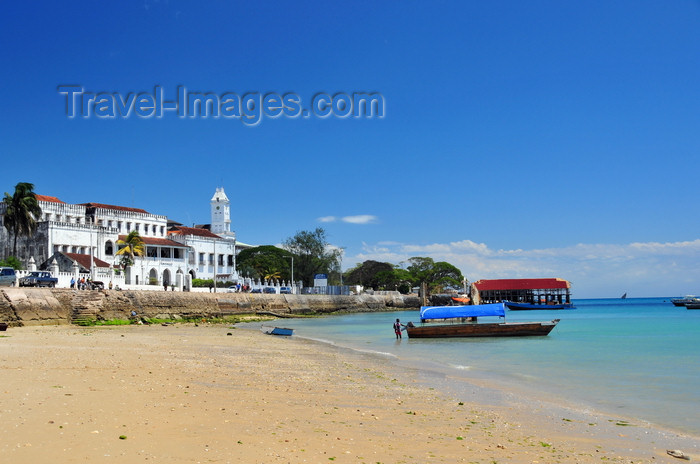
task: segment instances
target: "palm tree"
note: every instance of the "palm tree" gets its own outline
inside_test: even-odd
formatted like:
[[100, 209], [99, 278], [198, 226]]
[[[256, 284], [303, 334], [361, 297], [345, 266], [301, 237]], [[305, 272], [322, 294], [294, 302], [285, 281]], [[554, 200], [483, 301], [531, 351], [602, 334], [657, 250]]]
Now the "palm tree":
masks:
[[266, 272], [264, 279], [267, 281], [279, 280], [281, 279], [281, 275], [279, 271], [271, 271], [267, 273]]
[[122, 255], [121, 263], [124, 268], [134, 265], [135, 256], [143, 256], [145, 253], [145, 245], [138, 231], [132, 230], [124, 240], [118, 240], [116, 244], [124, 246], [117, 251], [116, 255]]
[[6, 205], [6, 210], [4, 216], [4, 226], [13, 237], [13, 255], [17, 256], [17, 240], [20, 235], [28, 237], [32, 236], [36, 230], [36, 222], [41, 217], [42, 211], [35, 194], [33, 190], [35, 186], [31, 183], [21, 182], [15, 186], [15, 191], [13, 195], [6, 193], [3, 200]]

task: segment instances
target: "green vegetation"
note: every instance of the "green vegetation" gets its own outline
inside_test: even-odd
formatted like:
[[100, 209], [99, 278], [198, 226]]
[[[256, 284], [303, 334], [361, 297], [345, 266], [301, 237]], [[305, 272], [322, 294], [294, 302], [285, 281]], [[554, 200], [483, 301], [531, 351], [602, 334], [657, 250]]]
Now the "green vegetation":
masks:
[[[195, 287], [207, 288], [208, 287], [214, 287], [214, 279], [192, 279], [192, 286]], [[216, 283], [216, 288], [226, 288], [235, 284], [231, 281], [220, 282], [220, 281]]]
[[133, 265], [134, 263], [135, 256], [143, 256], [145, 253], [145, 245], [138, 231], [132, 230], [124, 240], [118, 240], [117, 243], [121, 248], [115, 253], [122, 256], [121, 261], [121, 265], [125, 268]]
[[[313, 286], [314, 275], [318, 273], [324, 273], [329, 274], [334, 270], [339, 278], [341, 250], [336, 248], [331, 247], [326, 238], [326, 231], [322, 228], [317, 228], [313, 231], [301, 231], [283, 242], [283, 247], [290, 253], [294, 255], [295, 273], [295, 280], [301, 280], [304, 286]], [[334, 284], [330, 280], [328, 284]]]
[[146, 324], [164, 324], [189, 323], [234, 324], [244, 322], [262, 322], [271, 320], [275, 317], [253, 314], [237, 314], [218, 317], [204, 317], [172, 318], [173, 319], [141, 317], [134, 319], [126, 320], [122, 319], [102, 320], [77, 320], [73, 322], [76, 325], [88, 327], [99, 326], [113, 326], [138, 324], [140, 322]]
[[291, 259], [293, 255], [289, 251], [270, 245], [265, 245], [242, 250], [237, 256], [237, 266], [239, 273], [249, 276], [256, 279], [275, 280], [280, 280], [291, 281]]
[[413, 257], [408, 260], [408, 267], [405, 269], [399, 266], [395, 266], [388, 263], [369, 260], [359, 264], [345, 273], [345, 282], [352, 285], [359, 285], [376, 290], [397, 290], [402, 293], [409, 293], [412, 287], [425, 283], [429, 293], [439, 293], [448, 288], [461, 288], [464, 278], [458, 268], [446, 262], [435, 262], [432, 258], [422, 257]]
[[4, 225], [7, 230], [9, 235], [13, 237], [13, 250], [12, 255], [17, 257], [17, 239], [21, 236], [31, 237], [34, 233], [36, 229], [36, 221], [41, 217], [42, 211], [35, 194], [33, 190], [35, 186], [31, 183], [21, 182], [16, 184], [14, 194], [5, 193], [3, 202], [7, 205], [3, 221]]
[[0, 267], [11, 267], [15, 269], [16, 270], [21, 270], [23, 266], [20, 260], [14, 256], [10, 256], [4, 260], [0, 260]]

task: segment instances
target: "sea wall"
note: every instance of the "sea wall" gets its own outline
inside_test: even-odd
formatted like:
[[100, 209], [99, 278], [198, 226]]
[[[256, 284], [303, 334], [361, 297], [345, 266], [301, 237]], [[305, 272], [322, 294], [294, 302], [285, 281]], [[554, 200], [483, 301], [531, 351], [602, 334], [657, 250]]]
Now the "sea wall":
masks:
[[309, 314], [327, 314], [339, 311], [388, 311], [419, 307], [419, 300], [416, 296], [393, 295], [289, 295], [234, 293], [199, 293], [101, 290], [81, 291], [53, 288], [1, 288], [0, 293], [0, 321], [12, 326], [68, 324], [77, 320], [101, 320], [128, 319], [133, 310], [141, 317], [162, 318], [212, 318], [245, 313], [270, 313], [286, 316]]

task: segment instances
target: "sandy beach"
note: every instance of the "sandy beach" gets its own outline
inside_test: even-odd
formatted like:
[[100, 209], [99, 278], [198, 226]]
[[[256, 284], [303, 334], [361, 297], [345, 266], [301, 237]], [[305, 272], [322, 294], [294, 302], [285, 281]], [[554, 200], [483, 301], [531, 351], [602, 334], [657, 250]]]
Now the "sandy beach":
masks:
[[700, 458], [698, 439], [653, 429], [641, 424], [622, 426], [609, 418], [590, 418], [544, 409], [536, 403], [498, 406], [478, 404], [466, 398], [453, 398], [424, 387], [415, 371], [400, 368], [378, 358], [296, 338], [276, 337], [223, 325], [176, 325], [97, 327], [54, 326], [12, 328], [0, 335], [0, 368], [3, 376], [0, 391], [0, 461], [9, 463], [138, 462], [195, 463], [487, 463], [662, 463], [687, 462], [667, 455], [666, 449], [680, 449], [694, 461]]

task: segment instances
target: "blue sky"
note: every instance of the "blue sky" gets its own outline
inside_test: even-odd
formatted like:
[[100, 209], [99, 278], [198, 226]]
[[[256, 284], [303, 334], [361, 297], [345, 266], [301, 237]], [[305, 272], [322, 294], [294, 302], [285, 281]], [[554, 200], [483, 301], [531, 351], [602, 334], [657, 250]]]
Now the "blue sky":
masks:
[[[72, 203], [95, 202], [138, 207], [188, 224], [209, 222], [208, 200], [221, 185], [234, 203], [232, 222], [240, 240], [252, 244], [277, 244], [301, 230], [325, 227], [331, 244], [345, 248], [344, 269], [368, 258], [400, 263], [415, 255], [453, 262], [469, 278], [561, 277], [572, 281], [576, 297], [667, 296], [700, 292], [700, 211], [697, 179], [700, 155], [700, 1], [562, 1], [322, 2], [198, 2], [152, 1], [99, 3], [14, 2], [5, 6], [0, 22], [0, 79], [3, 91], [0, 107], [0, 190], [10, 192], [18, 181], [34, 182], [37, 192]], [[156, 85], [171, 99], [180, 85], [192, 92], [298, 94], [306, 107], [317, 93], [376, 92], [385, 99], [383, 118], [295, 117], [264, 118], [253, 127], [235, 118], [126, 117], [67, 117], [59, 85], [77, 85], [92, 93], [152, 93]]]

